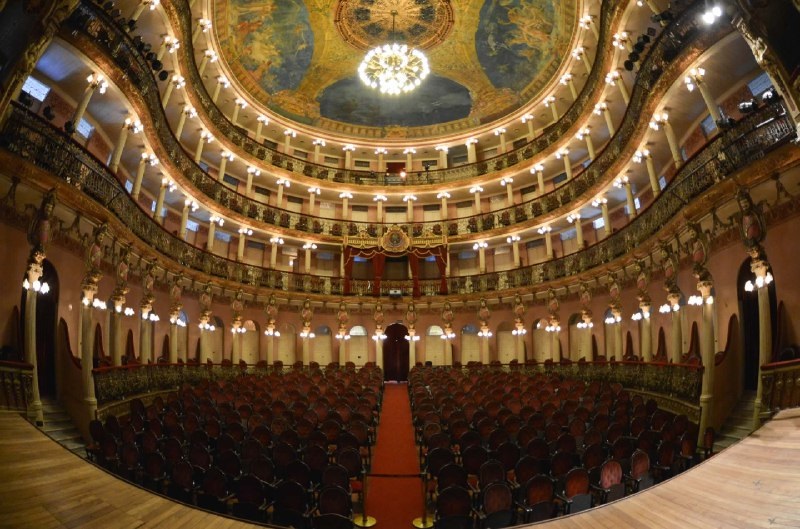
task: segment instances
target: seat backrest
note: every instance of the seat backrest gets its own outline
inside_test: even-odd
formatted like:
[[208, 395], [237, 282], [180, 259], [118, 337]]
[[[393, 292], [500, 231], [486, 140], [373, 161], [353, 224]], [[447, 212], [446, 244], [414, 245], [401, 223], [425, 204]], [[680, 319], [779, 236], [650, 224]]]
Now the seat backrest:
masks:
[[538, 474], [527, 481], [524, 486], [524, 500], [528, 506], [546, 501], [551, 502], [554, 496], [554, 484], [550, 477], [543, 474]]
[[352, 513], [352, 501], [349, 492], [337, 485], [331, 485], [323, 488], [319, 493], [317, 501], [317, 507], [320, 514], [327, 514], [331, 513], [338, 514], [349, 517]]
[[481, 465], [478, 476], [479, 476], [479, 484], [482, 489], [495, 482], [504, 482], [506, 478], [506, 472], [502, 463], [495, 459], [490, 459]]
[[437, 489], [442, 490], [453, 485], [468, 488], [468, 475], [463, 466], [453, 463], [448, 463], [441, 468], [437, 476]]
[[482, 494], [483, 500], [483, 508], [486, 515], [493, 513], [506, 510], [510, 510], [513, 504], [513, 495], [510, 486], [504, 482], [495, 482], [485, 487]]
[[575, 467], [566, 474], [564, 489], [565, 496], [569, 499], [579, 494], [585, 494], [589, 492], [590, 481], [588, 472], [584, 469], [579, 467]]
[[649, 473], [650, 467], [650, 460], [648, 454], [641, 450], [635, 450], [630, 459], [631, 477], [634, 479], [640, 479]]
[[611, 459], [603, 463], [600, 473], [600, 487], [604, 489], [608, 489], [612, 486], [620, 483], [622, 479], [622, 466], [618, 461]]
[[472, 500], [469, 493], [466, 488], [455, 486], [451, 486], [439, 492], [436, 501], [436, 514], [437, 518], [456, 516], [466, 516], [470, 515], [472, 506]]

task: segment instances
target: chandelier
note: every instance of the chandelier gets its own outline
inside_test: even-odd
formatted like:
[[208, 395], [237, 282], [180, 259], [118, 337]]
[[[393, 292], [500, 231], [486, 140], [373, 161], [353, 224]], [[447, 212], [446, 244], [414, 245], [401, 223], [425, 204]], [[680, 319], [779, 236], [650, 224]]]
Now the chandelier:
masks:
[[[396, 95], [409, 92], [417, 88], [430, 72], [427, 57], [420, 51], [409, 47], [405, 44], [395, 42], [371, 49], [366, 55], [360, 65], [358, 70], [361, 80], [368, 86], [374, 89], [379, 89], [382, 94]], [[392, 29], [390, 36], [394, 36], [397, 11], [392, 11]]]

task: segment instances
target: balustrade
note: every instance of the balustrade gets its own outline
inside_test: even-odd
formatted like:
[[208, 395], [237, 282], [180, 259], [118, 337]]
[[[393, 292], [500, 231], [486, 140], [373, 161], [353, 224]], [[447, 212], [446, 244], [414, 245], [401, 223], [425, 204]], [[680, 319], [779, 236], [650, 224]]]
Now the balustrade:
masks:
[[32, 393], [33, 389], [33, 366], [22, 362], [0, 361], [0, 409], [26, 411], [29, 403], [33, 397]]

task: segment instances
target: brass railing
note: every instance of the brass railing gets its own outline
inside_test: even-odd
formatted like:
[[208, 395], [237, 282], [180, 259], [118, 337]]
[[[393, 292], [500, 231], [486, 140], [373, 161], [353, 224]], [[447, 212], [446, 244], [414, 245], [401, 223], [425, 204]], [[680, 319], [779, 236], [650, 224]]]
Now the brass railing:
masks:
[[763, 391], [762, 396], [762, 413], [768, 416], [782, 409], [793, 408], [800, 406], [800, 360], [793, 360], [789, 361], [778, 362], [761, 366], [761, 374]]
[[26, 411], [33, 395], [33, 366], [23, 362], [0, 361], [0, 409]]
[[[144, 58], [129, 35], [99, 7], [85, 1], [70, 19], [70, 28], [89, 37], [117, 66], [140, 92], [156, 123], [156, 133], [161, 144], [170, 156], [161, 163], [173, 166], [201, 192], [224, 207], [260, 222], [300, 231], [335, 236], [367, 230], [382, 231], [386, 226], [374, 223], [344, 222], [338, 219], [311, 216], [279, 208], [241, 194], [204, 172], [191, 158], [176, 139], [168, 125], [160, 103], [159, 90], [150, 65]], [[443, 233], [451, 237], [522, 223], [566, 206], [590, 188], [608, 177], [607, 170], [618, 161], [619, 153], [642, 124], [639, 112], [652, 96], [653, 87], [676, 56], [689, 51], [702, 33], [698, 29], [696, 12], [700, 7], [694, 6], [676, 18], [648, 49], [639, 70], [628, 110], [614, 137], [585, 170], [555, 190], [520, 204], [487, 213], [443, 221], [414, 223], [406, 228], [418, 232]], [[315, 165], [267, 149], [256, 143], [237, 127], [233, 126], [211, 101], [202, 84], [191, 56], [185, 56], [189, 76], [205, 111], [222, 134], [256, 158], [275, 164], [312, 177], [319, 177], [318, 173], [298, 167]], [[514, 160], [528, 159], [557, 140], [584, 112], [590, 92], [588, 81], [578, 100], [557, 123], [546, 129], [545, 133], [527, 146], [499, 157], [496, 162], [479, 171], [477, 167], [488, 162], [476, 163], [473, 171], [458, 177], [462, 179], [507, 167]], [[353, 172], [342, 181], [375, 185], [368, 172]], [[182, 31], [188, 31], [190, 21], [183, 15], [175, 13]], [[600, 76], [598, 68], [593, 68], [591, 76]], [[332, 171], [328, 167], [320, 166], [319, 171]], [[466, 170], [460, 167], [453, 170], [460, 173]], [[182, 47], [178, 53], [189, 53]], [[174, 6], [166, 6], [169, 14]]]
[[[512, 270], [478, 275], [447, 278], [448, 293], [465, 294], [538, 285], [543, 282], [578, 274], [627, 254], [656, 233], [696, 197], [735, 171], [746, 166], [795, 137], [796, 132], [780, 101], [760, 109], [721, 134], [681, 168], [668, 189], [630, 223], [607, 238], [581, 251], [556, 259]], [[151, 215], [130, 199], [126, 190], [104, 165], [64, 133], [20, 106], [15, 106], [0, 135], [0, 146], [44, 169], [83, 192], [120, 219], [134, 235], [165, 256], [169, 256], [180, 264], [208, 275], [228, 279], [246, 285], [291, 291], [338, 295], [343, 293], [343, 278], [286, 272], [237, 262], [200, 249], [170, 233], [152, 219]], [[439, 292], [437, 280], [426, 281], [423, 290], [426, 294]], [[403, 289], [406, 294], [412, 292], [412, 281], [407, 280]], [[370, 290], [366, 285], [362, 292], [357, 289], [351, 293], [368, 295]]]

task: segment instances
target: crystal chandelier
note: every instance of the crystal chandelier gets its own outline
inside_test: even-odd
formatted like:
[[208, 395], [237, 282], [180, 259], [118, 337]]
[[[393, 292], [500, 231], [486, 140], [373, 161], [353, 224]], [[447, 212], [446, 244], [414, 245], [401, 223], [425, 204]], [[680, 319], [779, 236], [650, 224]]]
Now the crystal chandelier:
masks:
[[[391, 44], [385, 44], [372, 49], [368, 52], [358, 68], [360, 79], [368, 86], [374, 89], [379, 89], [382, 94], [396, 95], [413, 91], [430, 72], [428, 61], [424, 54], [420, 51], [395, 42]], [[392, 30], [390, 35], [394, 36], [396, 11], [392, 11]]]

